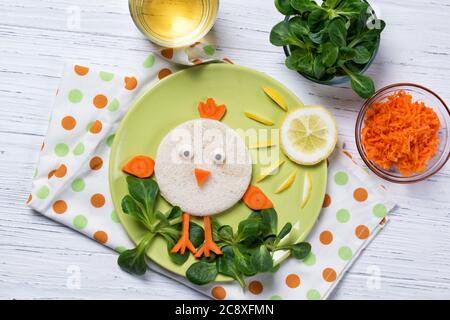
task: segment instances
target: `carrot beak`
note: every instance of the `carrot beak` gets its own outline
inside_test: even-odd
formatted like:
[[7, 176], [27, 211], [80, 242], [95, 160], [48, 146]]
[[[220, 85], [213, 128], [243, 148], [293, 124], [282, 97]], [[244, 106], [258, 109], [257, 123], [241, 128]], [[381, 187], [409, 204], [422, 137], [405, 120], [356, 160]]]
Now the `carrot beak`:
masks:
[[200, 187], [206, 182], [209, 177], [210, 177], [211, 173], [210, 171], [197, 168], [194, 170], [195, 178], [196, 176], [197, 185]]

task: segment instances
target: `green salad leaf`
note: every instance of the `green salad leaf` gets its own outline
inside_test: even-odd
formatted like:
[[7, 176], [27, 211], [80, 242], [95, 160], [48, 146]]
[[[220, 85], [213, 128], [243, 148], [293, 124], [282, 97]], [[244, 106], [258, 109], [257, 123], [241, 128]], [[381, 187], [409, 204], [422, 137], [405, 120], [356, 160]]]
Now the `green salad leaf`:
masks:
[[251, 262], [258, 272], [266, 272], [270, 271], [273, 266], [273, 258], [266, 245], [263, 244], [256, 248], [254, 252], [251, 256]]
[[118, 259], [118, 263], [121, 268], [125, 271], [133, 274], [140, 275], [146, 274], [147, 266], [145, 260], [145, 256], [147, 248], [149, 244], [152, 240], [154, 235], [153, 234], [149, 234], [143, 238], [139, 243], [137, 247], [133, 249], [123, 251], [120, 255]]
[[306, 0], [291, 0], [291, 6], [295, 9], [302, 13], [310, 12], [320, 7], [314, 2], [316, 1]]
[[342, 47], [346, 46], [347, 40], [347, 31], [344, 19], [338, 18], [331, 21], [328, 26], [328, 31], [331, 43], [337, 47]]
[[289, 45], [293, 45], [297, 46], [301, 48], [306, 48], [305, 44], [299, 39], [296, 36], [289, 26], [289, 22], [283, 21], [274, 26], [271, 32], [270, 36], [270, 40], [273, 45], [280, 46]]
[[279, 12], [283, 14], [284, 15], [291, 15], [296, 13], [295, 9], [291, 6], [290, 0], [275, 0], [275, 5]]
[[214, 281], [218, 273], [217, 268], [215, 264], [201, 261], [194, 264], [187, 270], [186, 275], [187, 279], [193, 283], [197, 285], [204, 285], [213, 281]]

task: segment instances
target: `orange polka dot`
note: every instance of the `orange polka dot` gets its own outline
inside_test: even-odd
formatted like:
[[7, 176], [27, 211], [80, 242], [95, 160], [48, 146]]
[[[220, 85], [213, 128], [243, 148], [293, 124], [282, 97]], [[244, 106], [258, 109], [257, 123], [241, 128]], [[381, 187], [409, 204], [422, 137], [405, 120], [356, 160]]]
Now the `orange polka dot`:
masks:
[[92, 125], [89, 130], [91, 133], [96, 134], [100, 133], [102, 129], [102, 122], [98, 120], [96, 120]]
[[93, 100], [93, 103], [96, 108], [102, 109], [107, 106], [108, 102], [108, 98], [104, 95], [103, 94], [99, 94], [95, 96]]
[[261, 294], [263, 290], [263, 286], [261, 282], [259, 281], [251, 281], [249, 285], [249, 290], [252, 294], [257, 295]]
[[320, 235], [320, 242], [325, 245], [326, 245], [330, 244], [333, 240], [333, 235], [330, 231], [326, 230], [327, 231], [323, 231]]
[[166, 48], [162, 50], [161, 51], [161, 55], [166, 58], [168, 59], [172, 59], [173, 58], [174, 50], [173, 48]]
[[27, 202], [26, 200], [26, 204], [29, 204], [32, 200], [33, 198], [31, 194], [28, 196]]
[[45, 145], [44, 141], [41, 146], [41, 151], [44, 149]]
[[300, 284], [301, 281], [299, 276], [295, 274], [290, 274], [286, 277], [285, 281], [286, 285], [290, 288], [297, 288]]
[[211, 293], [214, 298], [218, 300], [222, 300], [225, 299], [226, 295], [226, 291], [223, 287], [219, 286], [216, 286], [212, 288]]
[[204, 62], [200, 59], [196, 58], [197, 59], [192, 60], [192, 63], [196, 65], [202, 64]]
[[354, 190], [353, 196], [356, 201], [360, 202], [364, 202], [368, 197], [368, 193], [366, 189], [362, 188], [358, 188]]
[[96, 156], [91, 159], [89, 164], [91, 169], [94, 170], [99, 170], [101, 169], [103, 165], [103, 161], [100, 157]]
[[108, 236], [106, 232], [102, 231], [96, 231], [93, 236], [94, 239], [99, 242], [103, 244], [105, 244], [108, 240]]
[[75, 73], [81, 76], [84, 76], [85, 75], [89, 72], [89, 68], [83, 66], [77, 65], [75, 65], [74, 68]]
[[54, 175], [56, 171], [57, 170], [53, 170], [49, 172], [48, 175], [48, 179], [51, 179]]
[[323, 208], [326, 208], [330, 206], [331, 202], [331, 197], [327, 194], [325, 194], [323, 203], [322, 207], [323, 205]]
[[359, 239], [364, 240], [368, 238], [370, 234], [370, 231], [367, 226], [363, 225], [359, 225], [355, 230], [355, 234]]
[[105, 202], [106, 201], [104, 196], [101, 194], [94, 194], [91, 198], [90, 200], [93, 207], [98, 208], [100, 208], [104, 206]]
[[77, 122], [76, 121], [74, 117], [70, 116], [66, 116], [61, 120], [61, 124], [64, 129], [67, 130], [71, 130], [75, 128]]
[[161, 80], [166, 77], [172, 74], [172, 71], [169, 69], [165, 68], [161, 70], [160, 70], [158, 74], [159, 81], [160, 80]]
[[62, 214], [66, 212], [67, 210], [67, 205], [65, 201], [63, 200], [58, 200], [54, 202], [52, 207], [53, 207], [54, 212], [58, 214]]
[[138, 83], [137, 79], [134, 77], [125, 77], [124, 82], [125, 80], [125, 88], [128, 90], [133, 90], [137, 87]]
[[337, 274], [335, 270], [331, 268], [325, 268], [322, 273], [323, 279], [327, 282], [334, 282], [336, 280], [337, 276]]
[[386, 224], [386, 218], [383, 218], [380, 222], [379, 224], [382, 226]]
[[67, 173], [67, 168], [63, 163], [59, 168], [54, 171], [54, 175], [58, 178], [63, 178]]

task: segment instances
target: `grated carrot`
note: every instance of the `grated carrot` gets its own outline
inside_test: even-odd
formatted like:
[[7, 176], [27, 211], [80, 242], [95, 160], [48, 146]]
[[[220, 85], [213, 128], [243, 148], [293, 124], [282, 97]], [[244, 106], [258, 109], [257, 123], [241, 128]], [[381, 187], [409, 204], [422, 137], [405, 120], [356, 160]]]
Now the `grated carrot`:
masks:
[[404, 91], [398, 91], [387, 98], [387, 100], [372, 105], [366, 114], [365, 122], [365, 126], [362, 131], [362, 142], [369, 160], [373, 161], [384, 169], [389, 170], [395, 167], [400, 171], [403, 176], [408, 176], [414, 173], [418, 173], [423, 172], [426, 168], [429, 160], [433, 158], [438, 148], [439, 143], [438, 132], [440, 128], [440, 122], [437, 115], [432, 108], [426, 106], [424, 102], [418, 101], [413, 101], [412, 96]]

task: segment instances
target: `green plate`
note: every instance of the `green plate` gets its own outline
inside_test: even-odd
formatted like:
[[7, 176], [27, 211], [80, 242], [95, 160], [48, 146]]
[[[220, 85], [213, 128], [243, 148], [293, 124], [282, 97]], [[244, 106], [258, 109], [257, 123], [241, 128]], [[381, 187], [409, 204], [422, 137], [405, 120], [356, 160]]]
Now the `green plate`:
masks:
[[[248, 130], [254, 128], [265, 131], [270, 138], [272, 129], [279, 129], [286, 113], [263, 93], [262, 87], [267, 86], [276, 89], [283, 97], [291, 109], [305, 106], [295, 95], [280, 83], [265, 74], [240, 66], [225, 64], [210, 64], [183, 70], [165, 78], [143, 95], [128, 112], [116, 134], [111, 153], [109, 175], [112, 198], [122, 224], [134, 243], [138, 243], [145, 233], [145, 229], [135, 220], [122, 212], [120, 202], [127, 193], [126, 176], [121, 170], [122, 165], [134, 155], [145, 154], [154, 158], [160, 141], [171, 129], [186, 121], [199, 118], [197, 107], [199, 102], [213, 96], [218, 104], [226, 103], [227, 112], [222, 121], [232, 128]], [[279, 228], [289, 221], [295, 227], [285, 242], [301, 241], [305, 239], [317, 220], [323, 203], [327, 178], [327, 166], [325, 161], [313, 167], [300, 166], [290, 161], [281, 151], [279, 145], [268, 149], [251, 150], [252, 156], [257, 157], [262, 162], [275, 155], [286, 161], [277, 174], [270, 176], [261, 182], [255, 183], [262, 167], [268, 164], [254, 163], [252, 184], [258, 185], [272, 201], [279, 216]], [[170, 260], [165, 241], [161, 238], [155, 238], [147, 253], [149, 258], [162, 267], [184, 277], [186, 269], [196, 260], [192, 255], [183, 266], [176, 265]], [[247, 217], [251, 212], [242, 201], [229, 210], [216, 216], [221, 224], [228, 224], [236, 229], [239, 222]], [[304, 208], [300, 207], [303, 185], [303, 180], [307, 171], [312, 179], [312, 190], [309, 200]], [[275, 124], [269, 128], [245, 117], [243, 111], [252, 111], [273, 120]], [[276, 188], [295, 170], [298, 176], [290, 188], [279, 194], [275, 194]], [[156, 206], [165, 213], [169, 206], [162, 197]], [[289, 253], [276, 255], [277, 262], [282, 261]], [[229, 280], [224, 277], [216, 280]]]

